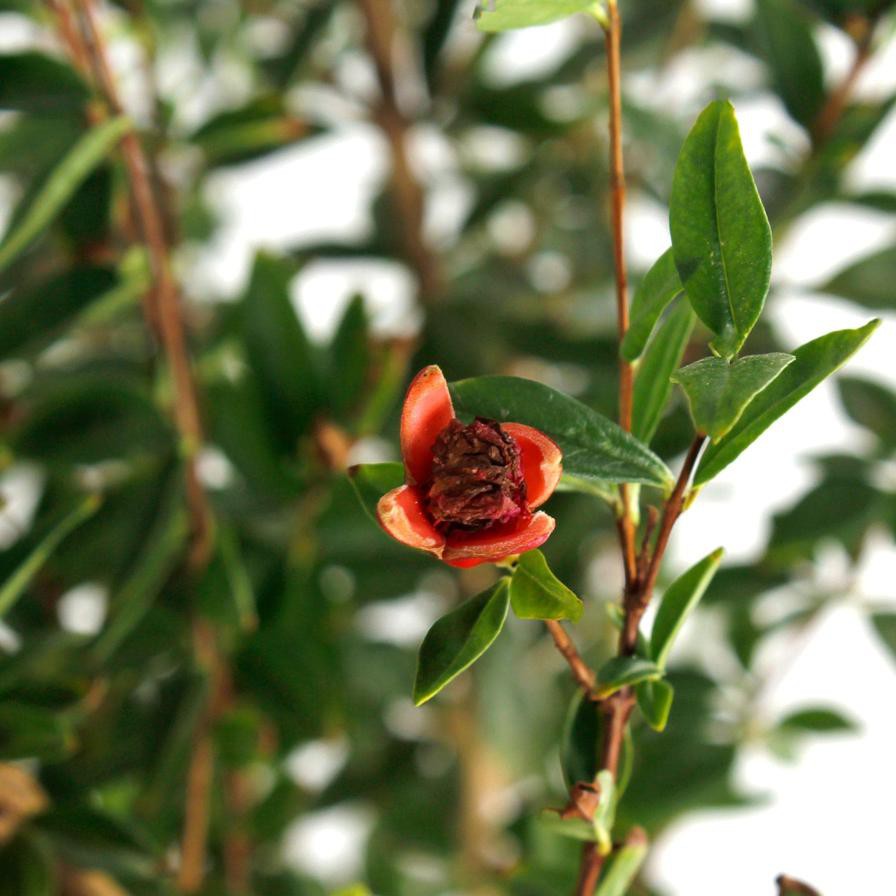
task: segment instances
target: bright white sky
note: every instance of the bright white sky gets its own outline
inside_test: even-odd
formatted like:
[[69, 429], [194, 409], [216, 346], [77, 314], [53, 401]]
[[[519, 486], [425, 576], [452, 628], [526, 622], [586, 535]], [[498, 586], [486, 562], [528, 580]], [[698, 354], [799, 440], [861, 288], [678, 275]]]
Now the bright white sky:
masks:
[[[839, 706], [863, 726], [861, 735], [817, 739], [794, 765], [785, 765], [758, 750], [743, 760], [738, 773], [749, 788], [768, 794], [767, 804], [748, 811], [704, 813], [676, 826], [655, 848], [649, 869], [671, 896], [754, 896], [773, 892], [772, 880], [781, 870], [808, 879], [829, 896], [881, 893], [893, 889], [892, 856], [896, 794], [892, 744], [896, 743], [896, 667], [883, 653], [854, 606], [834, 609], [816, 626], [766, 697], [769, 719], [794, 706], [823, 703]], [[361, 123], [264, 161], [219, 173], [209, 186], [208, 198], [224, 216], [224, 226], [211, 248], [188, 260], [194, 292], [235, 293], [244, 281], [253, 251], [259, 247], [291, 247], [299, 240], [340, 237], [363, 231], [368, 198], [387, 170], [387, 155], [377, 133]], [[812, 475], [804, 458], [825, 449], [849, 449], [859, 434], [840, 413], [832, 386], [824, 384], [707, 488], [682, 522], [670, 559], [681, 567], [723, 542], [730, 558], [749, 558], [763, 543], [771, 513], [804, 489]], [[774, 278], [783, 287], [770, 312], [795, 346], [830, 329], [864, 324], [869, 315], [845, 303], [811, 294], [811, 287], [850, 260], [894, 240], [896, 223], [892, 217], [833, 206], [813, 211], [777, 248]], [[398, 264], [357, 262], [350, 264], [317, 263], [304, 270], [295, 287], [296, 304], [313, 334], [324, 335], [331, 329], [347, 297], [362, 287], [379, 329], [392, 332], [414, 327], [411, 280]], [[364, 814], [347, 807], [299, 823], [290, 842], [299, 863], [342, 878], [350, 869], [367, 826]], [[640, 76], [625, 86], [646, 102], [677, 102], [698, 111], [701, 86], [720, 73], [717, 53], [686, 53], [658, 80]], [[415, 142], [416, 158], [428, 181], [438, 182], [428, 220], [434, 235], [450, 232], [465, 198], [451, 177], [450, 155], [436, 134], [422, 131]], [[562, 24], [504, 36], [493, 60], [495, 69], [518, 76], [549, 64], [573, 36], [573, 27]], [[766, 138], [772, 130], [799, 144], [801, 138], [772, 96], [737, 108], [748, 156], [755, 164], [777, 151]], [[628, 221], [634, 263], [644, 268], [669, 244], [664, 212], [633, 195]], [[896, 550], [883, 536], [863, 561], [851, 600], [896, 604], [892, 581]], [[896, 116], [891, 119], [854, 167], [855, 186], [896, 188]], [[849, 368], [896, 382], [894, 319], [891, 315]], [[858, 90], [873, 95], [896, 90], [896, 41], [864, 75]], [[341, 762], [340, 746], [313, 745], [294, 762], [296, 776], [329, 775]], [[190, 76], [189, 48], [181, 47], [166, 60], [162, 80], [172, 94], [203, 90]], [[848, 59], [843, 39], [831, 28], [818, 34], [832, 71], [841, 73]], [[27, 43], [28, 31], [5, 16], [0, 23], [0, 46]], [[750, 8], [749, 0], [702, 0], [701, 5], [736, 17]], [[841, 582], [845, 564], [834, 550], [820, 572], [821, 581]], [[731, 80], [753, 76], [747, 62], [721, 69]], [[128, 49], [120, 47], [116, 60], [127, 69]], [[783, 647], [767, 659], [776, 666]], [[235, 74], [233, 92], [245, 88]]]

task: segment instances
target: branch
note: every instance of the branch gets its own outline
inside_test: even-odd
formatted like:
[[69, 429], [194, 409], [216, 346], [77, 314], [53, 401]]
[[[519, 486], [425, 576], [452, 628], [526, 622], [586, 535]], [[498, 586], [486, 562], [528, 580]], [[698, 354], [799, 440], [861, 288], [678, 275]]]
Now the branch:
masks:
[[357, 0], [365, 22], [367, 47], [375, 66], [381, 94], [380, 102], [375, 110], [375, 120], [389, 144], [392, 163], [392, 190], [399, 214], [402, 248], [407, 263], [416, 273], [419, 283], [419, 297], [424, 306], [431, 304], [443, 292], [443, 280], [438, 259], [427, 244], [424, 232], [424, 192], [413, 170], [407, 148], [410, 125], [398, 104], [393, 56], [397, 26], [391, 0]]
[[581, 687], [587, 697], [593, 700], [593, 695], [596, 679], [595, 675], [582, 658], [563, 626], [557, 620], [545, 620], [545, 624], [552, 637], [557, 648], [569, 665], [576, 683]]
[[[197, 474], [196, 455], [202, 443], [202, 430], [196, 392], [189, 360], [178, 289], [173, 276], [163, 224], [163, 217], [153, 189], [148, 162], [137, 134], [131, 130], [122, 138], [121, 145], [132, 198], [149, 258], [153, 284], [153, 299], [143, 307], [150, 326], [156, 330], [172, 374], [175, 395], [173, 412], [185, 454], [187, 500], [193, 528], [190, 555], [190, 568], [201, 569], [206, 565], [211, 550], [212, 516], [208, 500]], [[100, 29], [94, 0], [76, 0], [84, 56], [88, 59], [99, 89], [111, 111], [117, 115], [123, 112]], [[72, 50], [77, 65], [79, 53], [73, 46]]]

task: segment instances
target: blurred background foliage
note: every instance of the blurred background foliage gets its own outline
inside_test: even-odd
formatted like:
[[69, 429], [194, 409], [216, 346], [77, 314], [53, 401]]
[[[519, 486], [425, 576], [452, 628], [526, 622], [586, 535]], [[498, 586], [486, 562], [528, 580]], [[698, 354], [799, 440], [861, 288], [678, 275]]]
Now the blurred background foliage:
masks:
[[[317, 896], [346, 874], [389, 896], [465, 893], [557, 894], [571, 888], [578, 847], [538, 827], [537, 810], [564, 801], [561, 763], [588, 762], [589, 736], [575, 725], [572, 683], [539, 626], [512, 621], [484, 661], [425, 709], [412, 709], [410, 691], [416, 647], [428, 623], [452, 603], [488, 584], [490, 571], [450, 572], [386, 539], [361, 512], [343, 472], [348, 463], [394, 456], [397, 412], [408, 375], [426, 363], [440, 363], [449, 379], [498, 372], [538, 377], [613, 415], [616, 371], [607, 198], [604, 61], [599, 32], [582, 18], [547, 71], [523, 79], [500, 77], [502, 40], [476, 34], [467, 0], [117, 1], [99, 10], [125, 101], [145, 146], [177, 274], [188, 296], [183, 311], [205, 430], [197, 471], [213, 507], [215, 542], [200, 569], [187, 562], [191, 523], [184, 487], [185, 444], [174, 424], [172, 373], [140, 310], [151, 279], [121, 157], [110, 145], [76, 168], [68, 154], [107, 117], [102, 99], [66, 44], [65, 21], [78, 4], [2, 0], [0, 29], [27, 35], [0, 54], [0, 180], [7, 237], [0, 246], [0, 401], [4, 493], [0, 654], [0, 894], [174, 894], [186, 802], [207, 797], [210, 812], [204, 894]], [[630, 190], [639, 202], [665, 207], [676, 153], [699, 105], [719, 92], [745, 105], [771, 90], [781, 111], [772, 160], [755, 173], [777, 236], [827, 202], [848, 203], [886, 215], [896, 211], [896, 192], [853, 190], [849, 167], [888, 116], [896, 96], [856, 99], [855, 78], [886, 44], [895, 24], [884, 0], [761, 0], [742, 18], [714, 17], [709, 6], [677, 0], [623, 0], [626, 152]], [[791, 756], [801, 738], [849, 728], [850, 720], [823, 706], [760, 725], [754, 714], [764, 681], [755, 660], [766, 639], [800, 633], [842, 593], [819, 586], [813, 561], [831, 540], [858, 563], [869, 535], [896, 528], [896, 493], [887, 471], [896, 451], [896, 394], [880, 382], [848, 375], [838, 380], [843, 409], [861, 430], [854, 453], [816, 457], [813, 487], [775, 516], [766, 547], [754, 560], [722, 568], [705, 600], [721, 661], [681, 664], [672, 675], [678, 696], [666, 734], [635, 728], [634, 774], [620, 813], [658, 838], [671, 822], [699, 808], [746, 805], [756, 796], [735, 787], [731, 771], [745, 743]], [[220, 228], [207, 187], [219, 172], [262, 161], [367, 121], [380, 131], [390, 162], [361, 231], [343, 240], [307, 241], [258, 255], [236, 298], [221, 295], [194, 274], [194, 260]], [[618, 596], [612, 518], [596, 499], [564, 493], [551, 501], [558, 529], [545, 548], [553, 569], [587, 601], [576, 638], [595, 661], [608, 654], [614, 633], [603, 605]], [[414, 304], [395, 333], [372, 326], [369, 295], [350, 300], [329, 339], [312, 338], [293, 303], [295, 280], [313, 261], [393, 260], [410, 272]], [[893, 312], [896, 242], [836, 274], [821, 290], [876, 312]], [[690, 105], [649, 101], [667, 73], [698, 52], [713, 60]], [[674, 395], [652, 445], [672, 463], [691, 437], [683, 403]], [[337, 834], [318, 845], [317, 865], [295, 861], [300, 832], [323, 819]], [[826, 72], [818, 35], [848, 47], [852, 70]], [[211, 747], [210, 787], [196, 791], [188, 771], [202, 745]], [[751, 336], [752, 352], [788, 349], [768, 322]], [[413, 150], [434, 137], [446, 162], [434, 176]], [[879, 612], [870, 621], [896, 652], [896, 615]], [[360, 867], [353, 868], [339, 828], [363, 833]], [[443, 178], [463, 197], [439, 227]], [[282, 204], [302, 207], [303, 183], [282, 183]], [[766, 613], [771, 592], [788, 612]], [[181, 72], [171, 63], [176, 50], [191, 60]], [[635, 892], [654, 893], [647, 874]]]

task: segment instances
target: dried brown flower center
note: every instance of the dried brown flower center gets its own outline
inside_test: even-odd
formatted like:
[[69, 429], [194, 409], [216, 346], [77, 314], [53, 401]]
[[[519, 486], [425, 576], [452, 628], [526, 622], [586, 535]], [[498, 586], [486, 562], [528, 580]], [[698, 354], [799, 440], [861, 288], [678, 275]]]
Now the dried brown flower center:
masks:
[[442, 532], [463, 531], [473, 532], [515, 520], [529, 513], [526, 506], [526, 487], [522, 472], [519, 447], [496, 421], [476, 417], [473, 423], [466, 425], [455, 419], [438, 435], [432, 449], [434, 458], [432, 481], [427, 493], [427, 508], [437, 528]]

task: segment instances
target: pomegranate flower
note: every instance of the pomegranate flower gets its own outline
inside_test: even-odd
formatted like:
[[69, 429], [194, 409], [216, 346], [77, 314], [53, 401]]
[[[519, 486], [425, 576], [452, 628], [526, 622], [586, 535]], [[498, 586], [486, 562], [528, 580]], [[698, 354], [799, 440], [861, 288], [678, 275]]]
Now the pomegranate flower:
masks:
[[400, 439], [407, 483], [385, 494], [378, 502], [377, 519], [388, 534], [406, 545], [430, 552], [452, 566], [467, 567], [503, 559], [540, 546], [554, 530], [555, 519], [536, 509], [550, 497], [560, 479], [562, 454], [558, 446], [540, 431], [525, 425], [478, 418], [466, 425], [456, 418], [445, 378], [438, 365], [422, 369], [411, 383], [403, 405]]

